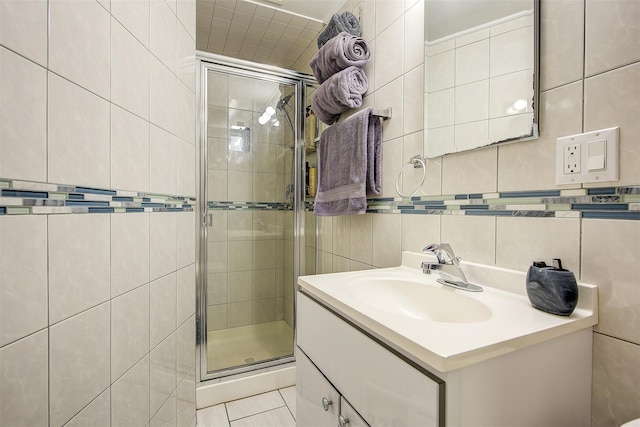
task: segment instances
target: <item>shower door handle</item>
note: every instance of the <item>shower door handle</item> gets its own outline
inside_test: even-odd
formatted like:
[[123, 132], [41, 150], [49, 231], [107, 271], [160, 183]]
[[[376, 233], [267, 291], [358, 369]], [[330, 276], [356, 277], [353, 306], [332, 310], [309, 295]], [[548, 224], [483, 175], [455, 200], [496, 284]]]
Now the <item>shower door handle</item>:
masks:
[[203, 219], [205, 227], [209, 227], [213, 225], [213, 213], [204, 213], [203, 215]]

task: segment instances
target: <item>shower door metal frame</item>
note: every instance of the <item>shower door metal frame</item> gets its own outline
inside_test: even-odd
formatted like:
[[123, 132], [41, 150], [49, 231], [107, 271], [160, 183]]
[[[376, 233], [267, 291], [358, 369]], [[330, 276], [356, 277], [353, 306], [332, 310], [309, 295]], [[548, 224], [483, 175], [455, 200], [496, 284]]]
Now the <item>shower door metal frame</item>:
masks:
[[[315, 79], [310, 75], [263, 64], [197, 51], [196, 56], [196, 104], [199, 109], [197, 116], [197, 140], [200, 146], [196, 151], [200, 157], [199, 162], [200, 177], [197, 181], [199, 231], [198, 236], [196, 273], [197, 277], [196, 308], [196, 364], [197, 368], [196, 381], [200, 384], [205, 381], [218, 380], [232, 376], [244, 376], [253, 372], [295, 362], [295, 346], [296, 338], [295, 315], [296, 310], [295, 297], [296, 279], [301, 271], [305, 271], [305, 248], [304, 233], [305, 212], [303, 166], [305, 161], [304, 128], [304, 103], [308, 86], [317, 86]], [[208, 372], [207, 359], [207, 236], [210, 223], [207, 206], [207, 143], [206, 139], [208, 122], [207, 107], [207, 74], [209, 70], [223, 72], [232, 75], [270, 81], [294, 86], [296, 106], [294, 118], [294, 156], [297, 173], [292, 172], [295, 189], [293, 206], [294, 216], [294, 239], [293, 262], [294, 288], [293, 309], [294, 333], [292, 347], [292, 355], [268, 361], [228, 369], [212, 373]]]

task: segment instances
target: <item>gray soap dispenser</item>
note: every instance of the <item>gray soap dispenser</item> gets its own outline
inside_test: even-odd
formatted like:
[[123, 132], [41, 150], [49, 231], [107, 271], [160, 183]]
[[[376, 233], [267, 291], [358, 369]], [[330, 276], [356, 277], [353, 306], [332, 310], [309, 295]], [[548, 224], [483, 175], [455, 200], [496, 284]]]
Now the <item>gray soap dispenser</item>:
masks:
[[546, 312], [557, 315], [568, 316], [572, 313], [577, 304], [578, 298], [578, 286], [573, 272], [562, 268], [562, 264], [560, 259], [553, 259], [554, 265], [549, 267], [543, 261], [535, 261], [528, 269], [526, 280], [526, 288], [529, 299], [533, 307]]

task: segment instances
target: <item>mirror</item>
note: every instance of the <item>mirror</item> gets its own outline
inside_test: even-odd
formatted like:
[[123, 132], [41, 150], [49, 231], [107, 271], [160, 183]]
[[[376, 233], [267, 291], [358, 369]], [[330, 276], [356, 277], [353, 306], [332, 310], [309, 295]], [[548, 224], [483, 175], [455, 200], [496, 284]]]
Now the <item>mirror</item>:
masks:
[[425, 117], [424, 150], [426, 157], [430, 158], [503, 142], [537, 138], [538, 82], [538, 0], [425, 0], [425, 93], [424, 97]]

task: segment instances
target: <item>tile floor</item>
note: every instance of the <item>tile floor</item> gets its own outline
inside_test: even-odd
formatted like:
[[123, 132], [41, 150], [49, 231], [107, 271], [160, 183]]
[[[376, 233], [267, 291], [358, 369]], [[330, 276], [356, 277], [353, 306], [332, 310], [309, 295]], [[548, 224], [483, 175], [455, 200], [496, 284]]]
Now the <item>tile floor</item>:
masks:
[[197, 411], [197, 427], [295, 427], [295, 405], [296, 391], [295, 386], [289, 387], [205, 408]]

